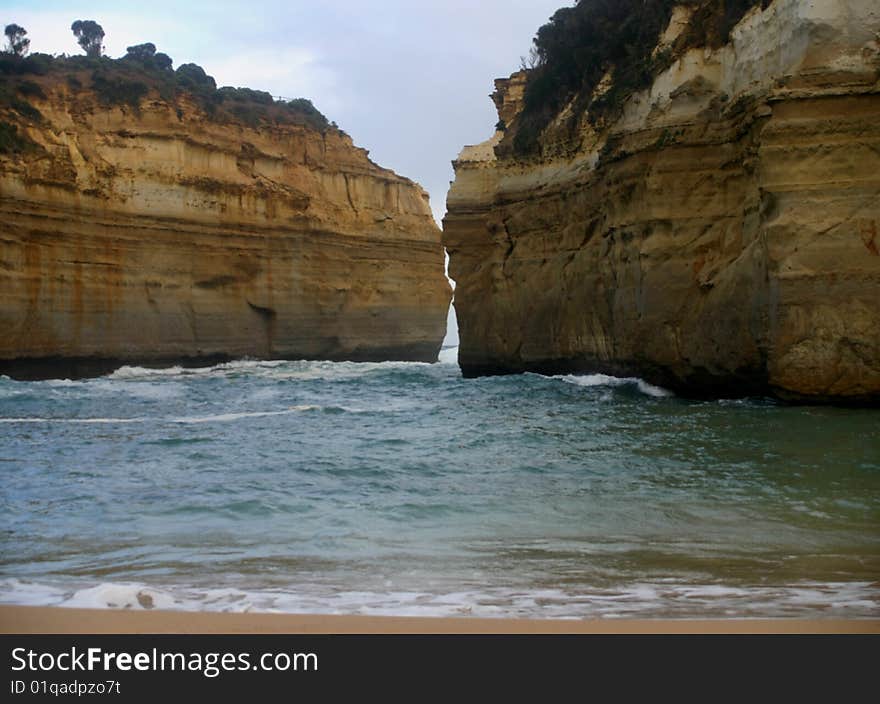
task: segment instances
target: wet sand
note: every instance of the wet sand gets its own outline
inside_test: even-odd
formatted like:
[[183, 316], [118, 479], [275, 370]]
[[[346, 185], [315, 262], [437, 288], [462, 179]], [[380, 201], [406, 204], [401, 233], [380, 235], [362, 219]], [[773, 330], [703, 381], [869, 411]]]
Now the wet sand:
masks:
[[617, 619], [587, 620], [559, 620], [440, 618], [382, 616], [316, 615], [248, 613], [100, 610], [51, 607], [0, 606], [0, 633], [119, 634], [133, 633], [232, 634], [586, 634], [692, 634], [710, 633], [731, 634], [771, 633], [786, 634], [880, 633], [880, 619], [846, 620], [743, 619], [693, 620], [639, 620]]

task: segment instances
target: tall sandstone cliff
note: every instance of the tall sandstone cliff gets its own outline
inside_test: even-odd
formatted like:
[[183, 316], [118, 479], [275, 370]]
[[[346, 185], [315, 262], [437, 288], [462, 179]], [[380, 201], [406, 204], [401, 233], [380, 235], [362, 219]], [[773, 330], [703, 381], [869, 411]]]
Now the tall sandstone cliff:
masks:
[[[461, 337], [460, 364], [467, 375], [533, 370], [543, 372], [595, 371], [641, 376], [692, 397], [764, 394], [805, 402], [879, 403], [880, 392], [880, 7], [875, 0], [777, 0], [758, 4], [741, 18], [722, 45], [691, 47], [677, 55], [648, 88], [632, 93], [612, 120], [579, 119], [571, 130], [571, 104], [541, 131], [538, 152], [523, 156], [508, 147], [522, 114], [527, 71], [496, 82], [495, 101], [507, 129], [482, 145], [465, 148], [456, 162], [444, 228]], [[677, 7], [654, 52], [673, 45], [690, 23], [694, 5]], [[604, 91], [614, 79], [613, 68], [595, 91]]]
[[444, 274], [444, 254], [424, 189], [376, 165], [339, 130], [292, 124], [259, 124], [214, 118], [184, 92], [165, 99], [152, 91], [135, 103], [109, 106], [88, 86], [88, 73], [61, 81], [51, 74], [32, 80], [27, 102], [38, 111], [7, 109], [0, 118], [25, 148], [0, 152], [0, 372], [17, 376], [88, 375], [126, 363], [196, 362], [240, 357], [435, 361], [443, 338], [451, 292]]

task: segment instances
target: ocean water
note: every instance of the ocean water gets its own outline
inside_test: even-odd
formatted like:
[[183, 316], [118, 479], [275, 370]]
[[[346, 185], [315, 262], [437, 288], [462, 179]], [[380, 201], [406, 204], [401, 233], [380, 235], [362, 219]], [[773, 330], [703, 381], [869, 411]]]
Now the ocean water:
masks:
[[452, 350], [443, 350], [440, 363], [239, 362], [201, 369], [127, 369], [93, 380], [22, 382], [0, 377], [0, 602], [117, 608], [565, 618], [612, 617], [880, 617], [880, 410], [784, 406], [764, 399], [704, 402], [683, 400], [641, 381], [596, 375], [549, 377], [529, 375], [462, 380]]

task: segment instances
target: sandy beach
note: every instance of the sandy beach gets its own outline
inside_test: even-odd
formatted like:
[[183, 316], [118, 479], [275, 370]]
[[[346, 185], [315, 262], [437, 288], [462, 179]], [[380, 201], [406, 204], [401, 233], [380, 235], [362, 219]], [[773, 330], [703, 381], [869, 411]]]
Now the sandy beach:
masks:
[[250, 613], [101, 610], [49, 607], [0, 606], [0, 633], [9, 634], [71, 633], [108, 634], [144, 633], [221, 634], [587, 634], [880, 634], [880, 619], [840, 620], [749, 619], [711, 620], [552, 620], [448, 618]]

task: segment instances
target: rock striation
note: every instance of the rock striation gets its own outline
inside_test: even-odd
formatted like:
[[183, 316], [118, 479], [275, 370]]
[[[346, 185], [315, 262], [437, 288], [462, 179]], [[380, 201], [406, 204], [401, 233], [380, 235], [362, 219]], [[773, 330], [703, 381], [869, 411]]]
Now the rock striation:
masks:
[[[456, 161], [444, 230], [460, 330], [460, 364], [466, 375], [520, 372], [597, 372], [640, 376], [685, 395], [703, 397], [765, 395], [801, 402], [879, 403], [880, 392], [880, 5], [869, 0], [777, 0], [757, 4], [740, 19], [723, 45], [690, 47], [675, 56], [647, 89], [632, 92], [612, 119], [571, 118], [571, 104], [541, 131], [536, 152], [524, 155], [509, 147], [522, 115], [527, 70], [496, 81], [495, 102], [504, 128], [485, 144], [465, 148]], [[654, 51], [661, 51], [689, 27], [692, 3], [676, 8]], [[614, 79], [613, 66], [595, 91], [605, 91]]]
[[435, 361], [445, 332], [451, 290], [444, 274], [444, 254], [424, 189], [373, 162], [345, 133], [333, 127], [218, 119], [185, 93], [163, 97], [155, 91], [118, 105], [106, 105], [89, 85], [89, 72], [62, 80], [51, 73], [30, 80], [24, 108], [20, 96], [0, 110], [6, 140], [0, 161], [0, 373], [21, 377], [90, 375], [124, 364], [198, 363], [239, 357]]

